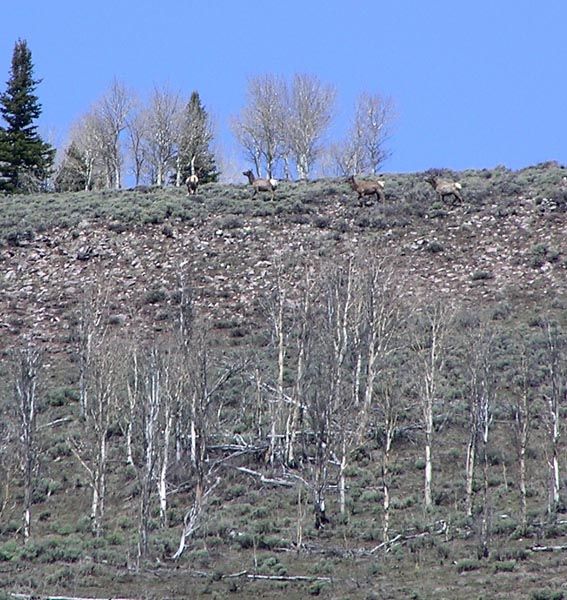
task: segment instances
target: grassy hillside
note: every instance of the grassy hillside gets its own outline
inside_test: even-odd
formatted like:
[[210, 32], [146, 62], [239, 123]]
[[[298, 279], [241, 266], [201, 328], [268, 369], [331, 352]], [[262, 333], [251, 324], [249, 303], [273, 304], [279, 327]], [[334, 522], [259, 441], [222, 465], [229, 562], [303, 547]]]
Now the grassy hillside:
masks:
[[[440, 202], [421, 174], [384, 174], [386, 205], [359, 204], [350, 188], [340, 180], [280, 184], [275, 201], [252, 196], [249, 186], [204, 185], [194, 198], [174, 189], [0, 197], [0, 376], [3, 422], [0, 426], [0, 590], [6, 594], [144, 598], [235, 597], [424, 598], [561, 598], [565, 579], [564, 554], [567, 543], [564, 436], [557, 445], [561, 501], [549, 502], [553, 447], [550, 434], [550, 400], [558, 383], [559, 415], [564, 416], [567, 303], [567, 172], [553, 162], [515, 172], [502, 168], [441, 174], [461, 182], [465, 204], [454, 206]], [[369, 334], [364, 327], [357, 331], [351, 318], [373, 265], [395, 279], [396, 349], [379, 367], [372, 404], [364, 408], [348, 395], [356, 380], [356, 356]], [[129, 399], [151, 397], [135, 384], [150, 381], [151, 368], [169, 376], [159, 383], [169, 391], [181, 380], [175, 406], [167, 477], [168, 503], [165, 523], [157, 498], [157, 466], [148, 482], [144, 480], [145, 430], [150, 415], [141, 403], [129, 412]], [[30, 344], [42, 352], [38, 383], [30, 540], [22, 542], [24, 492], [17, 394], [18, 350]], [[104, 438], [108, 449], [105, 508], [98, 535], [92, 533], [90, 468], [97, 420], [82, 412], [81, 373], [84, 366], [86, 331], [95, 339], [83, 382], [93, 401], [98, 384], [114, 376]], [[432, 306], [450, 307], [434, 403], [433, 503], [424, 508], [424, 435], [420, 360], [432, 349], [431, 336], [423, 328]], [[466, 512], [465, 462], [477, 380], [492, 385], [488, 445], [478, 437], [472, 516]], [[350, 340], [338, 369], [339, 392], [332, 386], [333, 334], [328, 309], [335, 289], [340, 308], [352, 266], [352, 312], [344, 328]], [[528, 398], [527, 489], [522, 496], [517, 448], [518, 398]], [[178, 560], [171, 560], [200, 484], [206, 496], [196, 531]], [[385, 399], [395, 397], [398, 409], [389, 464], [385, 472]], [[282, 456], [286, 423], [299, 405], [295, 460]], [[144, 493], [148, 493], [148, 553], [138, 559], [140, 511]], [[481, 329], [492, 335], [486, 378], [474, 358]], [[327, 522], [315, 527], [314, 490], [324, 477]], [[340, 513], [340, 463], [343, 438], [347, 443], [346, 510]], [[190, 459], [190, 422], [197, 425], [196, 443], [204, 452], [197, 466]], [[277, 308], [281, 308], [285, 357], [281, 371], [278, 364]], [[389, 539], [384, 539], [384, 480], [391, 494]], [[160, 412], [155, 460], [163, 456], [163, 416]], [[133, 423], [132, 464], [127, 461], [127, 423]], [[556, 363], [547, 341], [551, 331], [558, 350]], [[140, 374], [133, 375], [131, 358], [140, 356]], [[365, 354], [360, 371], [368, 375], [370, 360]], [[522, 523], [522, 497], [526, 498], [526, 523]], [[303, 313], [306, 297], [314, 301], [308, 313]], [[299, 367], [303, 339], [305, 370]], [[317, 471], [323, 453], [324, 474]]]

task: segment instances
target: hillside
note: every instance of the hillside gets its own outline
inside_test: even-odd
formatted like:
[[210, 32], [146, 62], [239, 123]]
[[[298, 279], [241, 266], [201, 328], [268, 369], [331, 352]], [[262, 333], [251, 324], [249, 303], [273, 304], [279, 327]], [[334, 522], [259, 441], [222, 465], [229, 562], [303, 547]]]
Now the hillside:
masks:
[[[251, 196], [250, 187], [212, 184], [187, 198], [184, 190], [170, 189], [0, 197], [0, 352], [6, 423], [2, 429], [0, 470], [6, 483], [0, 491], [0, 591], [28, 594], [101, 597], [105, 595], [152, 598], [239, 595], [243, 597], [422, 598], [508, 598], [559, 598], [566, 573], [561, 553], [533, 550], [539, 546], [567, 547], [567, 527], [560, 510], [552, 517], [546, 514], [548, 450], [545, 418], [536, 414], [529, 449], [529, 528], [518, 534], [517, 466], [510, 435], [513, 419], [507, 407], [513, 382], [501, 378], [491, 440], [490, 557], [477, 558], [481, 508], [470, 519], [463, 514], [463, 469], [467, 440], [466, 397], [457, 392], [458, 367], [448, 375], [442, 395], [456, 404], [442, 410], [437, 426], [436, 505], [425, 512], [422, 505], [422, 432], [413, 408], [395, 448], [391, 527], [393, 542], [382, 547], [382, 429], [370, 429], [363, 447], [352, 447], [347, 514], [338, 514], [336, 456], [329, 456], [328, 526], [314, 528], [309, 483], [315, 463], [308, 439], [304, 465], [290, 468], [265, 462], [265, 431], [255, 432], [253, 373], [262, 371], [267, 390], [276, 364], [268, 313], [275, 288], [285, 282], [290, 310], [301, 305], [307, 273], [320, 274], [355, 257], [395, 269], [405, 297], [426, 303], [438, 298], [462, 311], [483, 313], [509, 336], [551, 318], [564, 328], [567, 303], [567, 171], [553, 162], [514, 172], [504, 168], [443, 174], [462, 183], [465, 202], [456, 206], [441, 202], [419, 174], [384, 174], [386, 203], [358, 205], [355, 194], [340, 180], [280, 184], [275, 201]], [[176, 329], [184, 289], [190, 289], [193, 313], [210, 329], [212, 351], [226, 363], [246, 358], [246, 364], [219, 401], [217, 427], [206, 449], [206, 464], [221, 457], [231, 465], [214, 491], [201, 526], [178, 561], [169, 560], [177, 546], [186, 508], [191, 505], [195, 475], [187, 465], [172, 467], [170, 511], [168, 526], [160, 527], [157, 499], [151, 495], [150, 552], [137, 567], [138, 501], [143, 480], [124, 460], [124, 432], [116, 415], [109, 429], [108, 500], [100, 537], [90, 535], [88, 479], [71, 447], [84, 434], [78, 399], [77, 329], [85, 303], [101, 303], [104, 330], [125, 346], [133, 340], [144, 346]], [[25, 547], [21, 544], [22, 480], [15, 462], [17, 418], [12, 398], [13, 351], [29, 340], [42, 351], [37, 443], [41, 453], [34, 474], [35, 497], [32, 512], [32, 537]], [[538, 410], [544, 410], [544, 375], [533, 386]], [[297, 377], [285, 372], [286, 393], [292, 394]], [[559, 446], [561, 467], [566, 468], [564, 440]], [[514, 360], [509, 357], [499, 363], [504, 374]]]

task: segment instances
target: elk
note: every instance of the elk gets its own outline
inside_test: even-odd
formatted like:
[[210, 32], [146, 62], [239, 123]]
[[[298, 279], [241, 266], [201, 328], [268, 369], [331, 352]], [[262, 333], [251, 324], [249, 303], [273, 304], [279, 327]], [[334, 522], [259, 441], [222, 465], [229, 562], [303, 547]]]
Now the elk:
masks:
[[346, 181], [358, 195], [358, 200], [363, 204], [362, 200], [364, 196], [369, 196], [376, 195], [377, 201], [385, 202], [385, 196], [383, 191], [384, 185], [384, 181], [356, 181], [354, 175], [351, 175]]
[[195, 173], [195, 169], [194, 165], [195, 161], [195, 156], [192, 157], [191, 164], [191, 175], [188, 176], [185, 182], [187, 186], [187, 196], [191, 195], [195, 195], [197, 190], [199, 181], [198, 177]]
[[425, 179], [434, 189], [442, 201], [443, 201], [446, 196], [453, 196], [453, 202], [456, 200], [462, 203], [464, 201], [461, 193], [462, 185], [458, 182], [454, 182], [434, 176], [427, 176]]
[[268, 179], [255, 178], [254, 174], [251, 170], [243, 171], [243, 175], [247, 177], [250, 185], [252, 185], [253, 189], [254, 189], [252, 197], [253, 197], [259, 192], [270, 192], [272, 201], [274, 198], [274, 192], [277, 186], [278, 182], [277, 180], [272, 178]]

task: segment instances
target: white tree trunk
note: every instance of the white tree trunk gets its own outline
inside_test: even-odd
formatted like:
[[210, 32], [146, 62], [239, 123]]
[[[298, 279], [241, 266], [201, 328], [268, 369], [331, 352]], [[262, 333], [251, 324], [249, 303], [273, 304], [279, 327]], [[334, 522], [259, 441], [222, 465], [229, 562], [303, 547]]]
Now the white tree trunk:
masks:
[[169, 461], [169, 455], [170, 437], [172, 425], [172, 417], [170, 407], [169, 405], [166, 406], [165, 423], [164, 433], [163, 431], [161, 462], [158, 483], [158, 493], [160, 509], [160, 520], [163, 528], [167, 526], [167, 476]]

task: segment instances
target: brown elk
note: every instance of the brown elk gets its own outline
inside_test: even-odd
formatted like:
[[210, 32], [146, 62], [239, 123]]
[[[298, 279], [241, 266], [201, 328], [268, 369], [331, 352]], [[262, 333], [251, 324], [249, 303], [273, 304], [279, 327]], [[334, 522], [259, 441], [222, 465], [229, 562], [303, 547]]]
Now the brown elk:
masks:
[[462, 186], [459, 182], [455, 182], [447, 180], [434, 176], [427, 176], [425, 179], [434, 189], [442, 201], [449, 196], [453, 196], [453, 202], [456, 200], [462, 203], [464, 202], [461, 192]]
[[274, 198], [274, 193], [278, 183], [276, 179], [271, 178], [267, 179], [256, 178], [251, 170], [243, 171], [243, 175], [247, 177], [250, 185], [253, 187], [253, 197], [259, 192], [270, 192], [272, 201]]
[[187, 195], [195, 195], [198, 187], [199, 182], [199, 178], [195, 173], [195, 169], [194, 165], [195, 161], [195, 156], [192, 157], [191, 164], [191, 174], [187, 178], [185, 182], [187, 189]]
[[198, 187], [199, 180], [197, 176], [198, 175], [192, 175], [188, 176], [185, 183], [186, 183], [187, 187], [188, 190], [187, 195], [195, 195]]
[[356, 181], [354, 175], [351, 175], [346, 181], [358, 195], [358, 200], [360, 200], [362, 205], [362, 200], [364, 196], [369, 196], [376, 195], [376, 200], [379, 201], [385, 202], [385, 196], [383, 191], [384, 185], [384, 181]]

